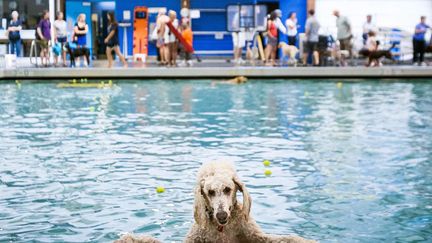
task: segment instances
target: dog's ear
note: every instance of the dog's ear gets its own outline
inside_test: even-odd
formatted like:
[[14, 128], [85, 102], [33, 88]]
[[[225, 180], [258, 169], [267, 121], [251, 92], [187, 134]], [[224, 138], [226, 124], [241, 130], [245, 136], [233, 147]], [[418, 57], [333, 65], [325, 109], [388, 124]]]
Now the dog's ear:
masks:
[[250, 213], [251, 205], [252, 201], [249, 193], [245, 185], [240, 180], [236, 175], [233, 179], [234, 182], [240, 192], [242, 192], [243, 196], [243, 200], [242, 211], [245, 217], [248, 218]]
[[197, 224], [199, 225], [203, 225], [206, 219], [206, 211], [205, 206], [206, 208], [206, 202], [205, 195], [203, 195], [204, 191], [204, 184], [205, 180], [203, 179], [198, 183], [197, 183], [194, 194], [194, 218]]

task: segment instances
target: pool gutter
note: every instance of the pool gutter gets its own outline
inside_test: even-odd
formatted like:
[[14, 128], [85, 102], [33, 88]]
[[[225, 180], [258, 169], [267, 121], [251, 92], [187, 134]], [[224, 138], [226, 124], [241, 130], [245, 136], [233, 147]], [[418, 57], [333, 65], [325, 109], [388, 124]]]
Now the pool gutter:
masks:
[[251, 78], [345, 78], [432, 78], [432, 67], [392, 66], [376, 68], [356, 67], [270, 67], [260, 67], [249, 66], [245, 67], [191, 67], [187, 68], [181, 67], [172, 68], [160, 67], [132, 68], [114, 68], [110, 69], [106, 68], [29, 68], [7, 69], [0, 70], [0, 79], [59, 79], [82, 78], [98, 78], [133, 79], [137, 78], [142, 79], [174, 79], [190, 78], [194, 79], [211, 78], [227, 78], [239, 76], [245, 76]]

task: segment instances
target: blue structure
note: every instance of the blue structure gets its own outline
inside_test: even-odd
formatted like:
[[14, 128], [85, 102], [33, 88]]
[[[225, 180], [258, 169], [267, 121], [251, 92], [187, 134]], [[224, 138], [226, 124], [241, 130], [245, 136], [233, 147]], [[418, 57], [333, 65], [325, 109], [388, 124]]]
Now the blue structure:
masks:
[[[230, 33], [226, 32], [226, 6], [231, 4], [264, 4], [268, 5], [268, 10], [271, 11], [278, 8], [283, 11], [283, 22], [287, 17], [290, 11], [296, 11], [301, 27], [299, 31], [304, 31], [304, 25], [307, 15], [307, 0], [220, 0], [216, 1], [198, 0], [190, 0], [191, 9], [195, 9], [200, 10], [200, 19], [192, 19], [192, 28], [194, 32], [194, 48], [199, 53], [211, 55], [216, 53], [225, 55], [231, 53], [232, 47], [231, 37]], [[111, 6], [110, 3], [115, 5], [115, 13], [118, 21], [123, 22], [123, 15], [124, 11], [130, 11], [132, 14], [135, 6], [145, 6], [151, 8], [165, 7], [169, 10], [173, 10], [179, 13], [181, 6], [181, 0], [161, 0], [157, 1], [151, 0], [85, 0], [66, 0], [66, 11], [67, 20], [75, 22], [77, 14], [86, 12], [88, 25], [92, 29], [90, 17], [94, 10], [100, 11], [104, 10], [104, 6]], [[133, 33], [132, 28], [128, 28], [127, 34], [128, 38], [128, 53], [132, 54], [132, 41]], [[155, 55], [155, 45], [149, 44], [149, 55]], [[154, 22], [156, 13], [148, 15], [150, 22]], [[120, 31], [119, 36], [121, 46], [123, 42], [123, 35]], [[90, 35], [88, 41], [90, 44], [93, 37]]]

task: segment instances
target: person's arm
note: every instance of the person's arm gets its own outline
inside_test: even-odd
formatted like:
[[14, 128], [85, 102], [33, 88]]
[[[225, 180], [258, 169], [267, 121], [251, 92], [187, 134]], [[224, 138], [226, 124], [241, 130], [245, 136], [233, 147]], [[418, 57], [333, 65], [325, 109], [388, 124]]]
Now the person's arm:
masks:
[[416, 26], [415, 31], [416, 35], [418, 33], [425, 33], [426, 31], [427, 30], [420, 27], [421, 26]]
[[78, 26], [75, 26], [74, 29], [75, 34], [78, 34], [83, 35], [87, 34], [88, 30], [88, 26], [86, 23], [84, 30], [82, 30], [82, 31], [78, 29]]
[[22, 25], [21, 21], [18, 20], [18, 26], [15, 27], [15, 31], [21, 31], [22, 29]]
[[349, 32], [351, 32], [351, 24], [348, 18], [346, 16], [345, 19], [345, 23]]
[[288, 21], [287, 19], [286, 23], [287, 27], [292, 30], [293, 29], [295, 28], [295, 23], [292, 21]]
[[55, 22], [54, 24], [54, 28], [53, 32], [54, 34], [54, 39], [57, 44], [58, 39], [57, 41], [57, 29], [55, 27]]
[[109, 42], [109, 39], [110, 41], [113, 37], [115, 33], [115, 29], [118, 27], [114, 27], [105, 39], [104, 42], [105, 44]]
[[39, 25], [37, 28], [37, 32], [41, 40], [44, 40], [45, 38], [42, 33], [41, 27]]
[[305, 33], [306, 37], [308, 37], [310, 33], [310, 22], [308, 21], [306, 21], [305, 28]]
[[280, 18], [277, 18], [276, 21], [277, 28], [284, 34], [286, 34], [287, 31]]

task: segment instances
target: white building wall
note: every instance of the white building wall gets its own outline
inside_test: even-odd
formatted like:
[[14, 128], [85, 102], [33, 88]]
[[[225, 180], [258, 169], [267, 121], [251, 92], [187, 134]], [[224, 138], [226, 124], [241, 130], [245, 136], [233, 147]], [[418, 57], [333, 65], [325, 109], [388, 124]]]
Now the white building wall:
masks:
[[414, 27], [420, 20], [420, 16], [424, 15], [427, 16], [427, 23], [432, 25], [432, 0], [316, 0], [316, 15], [321, 24], [323, 34], [336, 34], [336, 28], [335, 24], [336, 20], [332, 13], [334, 9], [338, 9], [342, 15], [348, 16], [352, 24], [354, 33], [353, 34], [358, 37], [362, 34], [362, 26], [366, 19], [366, 14], [371, 14], [378, 27], [385, 27], [398, 28], [413, 33], [414, 31]]

